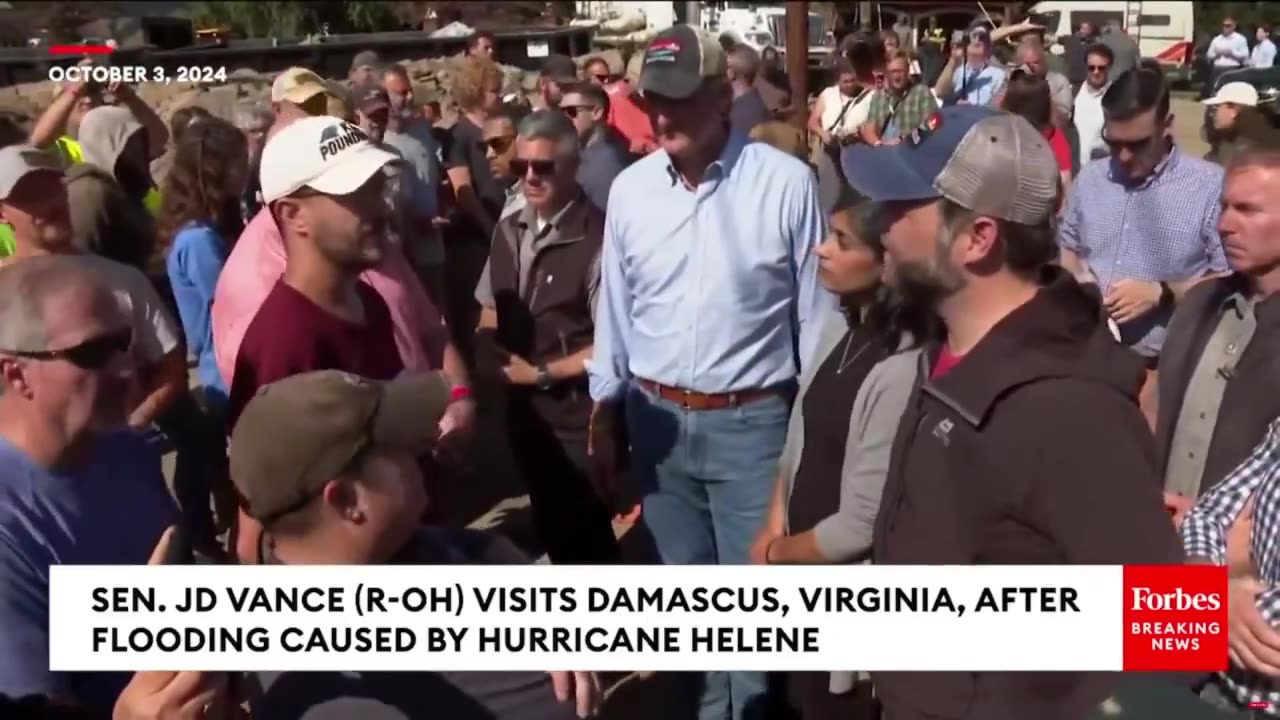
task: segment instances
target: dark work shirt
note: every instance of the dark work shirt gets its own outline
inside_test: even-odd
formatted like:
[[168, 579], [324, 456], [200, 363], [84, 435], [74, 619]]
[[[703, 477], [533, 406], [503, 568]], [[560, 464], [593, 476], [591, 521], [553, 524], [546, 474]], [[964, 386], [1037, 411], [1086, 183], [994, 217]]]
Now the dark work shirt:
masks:
[[753, 88], [734, 99], [730, 111], [730, 123], [733, 130], [748, 135], [754, 127], [770, 119], [770, 114], [758, 90]]
[[[261, 672], [256, 675], [262, 691], [250, 704], [253, 717], [268, 720], [418, 720], [425, 717], [444, 720], [571, 720], [576, 717], [573, 706], [556, 700], [549, 676], [541, 672], [496, 671], [492, 672], [447, 672], [375, 672], [369, 673], [305, 672]], [[425, 527], [389, 564], [420, 565], [461, 564], [512, 564], [528, 562], [511, 552], [509, 543], [477, 531], [449, 531]], [[268, 555], [268, 564], [279, 562]]]
[[484, 207], [496, 222], [505, 199], [504, 193], [492, 175], [486, 155], [486, 146], [483, 139], [482, 130], [464, 115], [460, 115], [451, 129], [448, 146], [445, 150], [445, 168], [450, 169], [464, 167], [469, 169], [474, 191]]
[[849, 330], [819, 367], [805, 393], [802, 408], [804, 442], [788, 506], [788, 526], [790, 534], [798, 534], [810, 530], [822, 520], [834, 514], [839, 507], [841, 482], [853, 404], [863, 382], [876, 363], [883, 359], [885, 354], [881, 343], [866, 344], [874, 335], [864, 328]]
[[356, 324], [331, 314], [280, 279], [272, 289], [248, 327], [238, 352], [230, 395], [229, 420], [232, 426], [239, 414], [260, 387], [283, 378], [316, 370], [339, 370], [375, 380], [391, 380], [402, 372], [403, 364], [394, 339], [394, 328], [389, 309], [377, 292], [362, 282], [356, 285], [364, 310], [364, 324]]

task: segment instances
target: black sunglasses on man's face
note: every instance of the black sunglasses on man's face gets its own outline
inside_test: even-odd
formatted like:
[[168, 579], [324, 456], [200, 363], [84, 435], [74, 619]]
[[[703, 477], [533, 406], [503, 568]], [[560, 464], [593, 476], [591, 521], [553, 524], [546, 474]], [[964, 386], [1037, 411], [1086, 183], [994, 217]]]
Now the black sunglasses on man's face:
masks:
[[0, 353], [22, 358], [44, 361], [64, 360], [82, 369], [92, 371], [102, 370], [119, 354], [128, 351], [132, 343], [132, 329], [127, 327], [119, 330], [108, 332], [88, 339], [70, 347], [55, 350], [35, 351], [0, 350]]

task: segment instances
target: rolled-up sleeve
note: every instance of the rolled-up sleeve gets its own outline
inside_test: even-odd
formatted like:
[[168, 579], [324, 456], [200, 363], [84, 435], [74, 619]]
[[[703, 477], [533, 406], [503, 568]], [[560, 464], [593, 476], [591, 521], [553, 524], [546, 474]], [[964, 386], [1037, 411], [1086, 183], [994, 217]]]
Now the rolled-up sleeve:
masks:
[[819, 203], [816, 181], [811, 172], [798, 186], [798, 192], [791, 197], [789, 213], [792, 225], [792, 250], [795, 275], [794, 316], [798, 325], [796, 336], [801, 373], [809, 362], [818, 361], [815, 357], [821, 333], [820, 329], [826, 313], [834, 310], [836, 298], [817, 281], [817, 263], [812, 252], [823, 240], [826, 230], [825, 218]]
[[627, 335], [631, 314], [631, 297], [623, 264], [622, 240], [618, 228], [616, 203], [611, 203], [606, 219], [600, 263], [601, 267], [595, 322], [593, 359], [588, 368], [590, 395], [595, 402], [605, 402], [617, 399], [621, 394], [624, 384], [630, 379]]
[[1185, 553], [1190, 558], [1199, 558], [1220, 565], [1225, 564], [1227, 530], [1243, 510], [1249, 498], [1259, 486], [1276, 475], [1280, 436], [1280, 421], [1273, 421], [1269, 427], [1266, 436], [1246, 460], [1200, 498], [1184, 520], [1180, 531]]
[[894, 440], [913, 388], [912, 376], [917, 356], [915, 352], [892, 357], [872, 370], [855, 399], [853, 420], [846, 449], [846, 457], [853, 460], [846, 463], [841, 480], [840, 502], [836, 512], [819, 522], [814, 529], [815, 542], [822, 555], [832, 563], [854, 562], [870, 550], [874, 526], [889, 468]]
[[1081, 182], [1076, 182], [1072, 187], [1068, 194], [1066, 206], [1060, 218], [1058, 233], [1057, 237], [1060, 248], [1071, 252], [1082, 259], [1087, 259], [1087, 250], [1082, 247], [1080, 235], [1080, 206]]

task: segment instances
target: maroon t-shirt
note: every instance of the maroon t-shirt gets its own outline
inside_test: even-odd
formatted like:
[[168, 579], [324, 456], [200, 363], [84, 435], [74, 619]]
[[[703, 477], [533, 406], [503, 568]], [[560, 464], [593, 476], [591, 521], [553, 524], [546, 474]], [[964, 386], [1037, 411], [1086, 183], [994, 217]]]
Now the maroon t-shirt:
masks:
[[281, 280], [273, 287], [248, 327], [238, 352], [229, 401], [229, 427], [233, 427], [240, 413], [261, 386], [290, 376], [317, 370], [339, 370], [375, 380], [391, 380], [404, 370], [394, 337], [394, 328], [389, 309], [376, 291], [362, 282], [357, 284], [357, 292], [363, 304], [365, 320], [363, 324], [353, 323], [330, 313]]

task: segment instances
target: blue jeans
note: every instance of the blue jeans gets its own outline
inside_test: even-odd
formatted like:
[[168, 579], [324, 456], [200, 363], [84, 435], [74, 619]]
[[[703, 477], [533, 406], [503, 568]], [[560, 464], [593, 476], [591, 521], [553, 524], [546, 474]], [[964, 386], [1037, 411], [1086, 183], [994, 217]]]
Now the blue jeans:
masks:
[[[626, 409], [631, 448], [631, 473], [642, 499], [642, 519], [664, 564], [747, 564], [751, 544], [763, 525], [771, 497], [779, 458], [784, 445], [791, 399], [780, 394], [731, 408], [705, 411], [686, 410], [633, 384], [627, 392]], [[746, 672], [707, 672], [701, 695], [700, 720], [750, 720], [763, 717], [766, 685], [764, 673]]]

